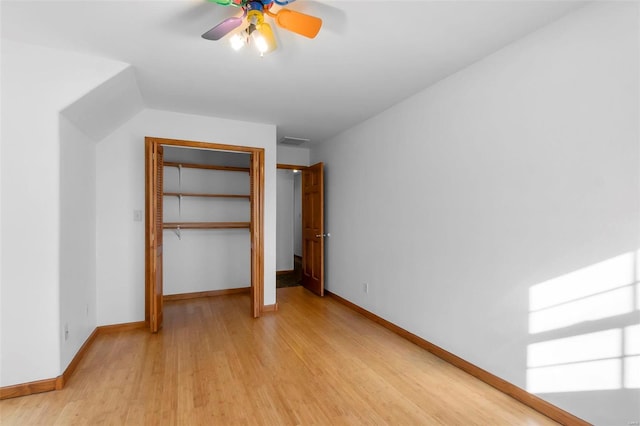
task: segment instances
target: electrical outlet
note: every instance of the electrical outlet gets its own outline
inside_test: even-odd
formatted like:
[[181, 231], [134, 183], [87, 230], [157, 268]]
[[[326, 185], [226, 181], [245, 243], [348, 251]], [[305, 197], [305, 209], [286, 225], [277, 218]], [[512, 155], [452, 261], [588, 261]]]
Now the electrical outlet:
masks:
[[68, 323], [65, 323], [64, 330], [64, 339], [65, 341], [68, 340], [69, 332], [69, 328]]
[[142, 220], [142, 210], [134, 210], [133, 215], [133, 220], [136, 222], [141, 222]]
[[368, 293], [368, 289], [369, 289], [368, 283], [363, 283], [363, 291], [366, 293]]

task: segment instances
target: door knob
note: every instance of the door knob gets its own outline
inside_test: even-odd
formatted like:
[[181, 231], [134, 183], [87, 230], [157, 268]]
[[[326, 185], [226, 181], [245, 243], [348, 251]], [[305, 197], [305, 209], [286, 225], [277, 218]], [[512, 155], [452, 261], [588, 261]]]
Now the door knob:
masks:
[[330, 233], [327, 233], [323, 234], [318, 234], [317, 233], [316, 238], [326, 237], [330, 237], [331, 235]]

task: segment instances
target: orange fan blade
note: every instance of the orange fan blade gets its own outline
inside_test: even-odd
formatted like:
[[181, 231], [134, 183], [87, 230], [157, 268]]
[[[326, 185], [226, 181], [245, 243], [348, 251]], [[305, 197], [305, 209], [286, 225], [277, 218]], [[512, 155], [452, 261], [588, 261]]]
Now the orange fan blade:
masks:
[[298, 34], [311, 38], [315, 38], [319, 31], [322, 25], [322, 19], [291, 10], [287, 9], [282, 9], [275, 15], [276, 22], [280, 27]]

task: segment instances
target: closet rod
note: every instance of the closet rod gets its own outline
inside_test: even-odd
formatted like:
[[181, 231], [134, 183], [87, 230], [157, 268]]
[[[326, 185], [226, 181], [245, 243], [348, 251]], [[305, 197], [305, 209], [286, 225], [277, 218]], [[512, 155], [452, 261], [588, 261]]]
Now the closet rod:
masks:
[[189, 163], [168, 162], [164, 161], [164, 166], [173, 167], [195, 168], [200, 169], [206, 169], [227, 171], [250, 172], [250, 168], [227, 166], [223, 166], [209, 165]]
[[250, 222], [169, 222], [163, 224], [163, 229], [178, 229], [178, 228], [182, 230], [187, 229], [229, 229], [250, 228]]
[[236, 194], [217, 194], [195, 193], [186, 193], [168, 192], [164, 192], [163, 195], [168, 196], [173, 196], [180, 197], [184, 196], [197, 197], [203, 197], [224, 198], [243, 198], [250, 199], [250, 195]]

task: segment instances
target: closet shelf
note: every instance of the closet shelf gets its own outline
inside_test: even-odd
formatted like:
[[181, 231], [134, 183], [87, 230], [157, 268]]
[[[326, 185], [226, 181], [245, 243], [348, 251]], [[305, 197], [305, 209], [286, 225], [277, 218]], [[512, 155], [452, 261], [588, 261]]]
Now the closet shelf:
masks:
[[198, 164], [187, 163], [169, 162], [164, 162], [163, 165], [169, 167], [175, 167], [194, 168], [201, 169], [218, 170], [227, 171], [246, 172], [250, 172], [250, 168], [239, 167], [225, 166], [221, 166]]
[[250, 222], [169, 222], [163, 224], [163, 229], [227, 229], [250, 228]]
[[168, 196], [174, 196], [181, 197], [179, 196], [198, 197], [202, 197], [223, 198], [237, 198], [250, 199], [250, 195], [232, 194], [217, 194], [195, 193], [188, 193], [168, 192], [164, 192], [163, 195]]

